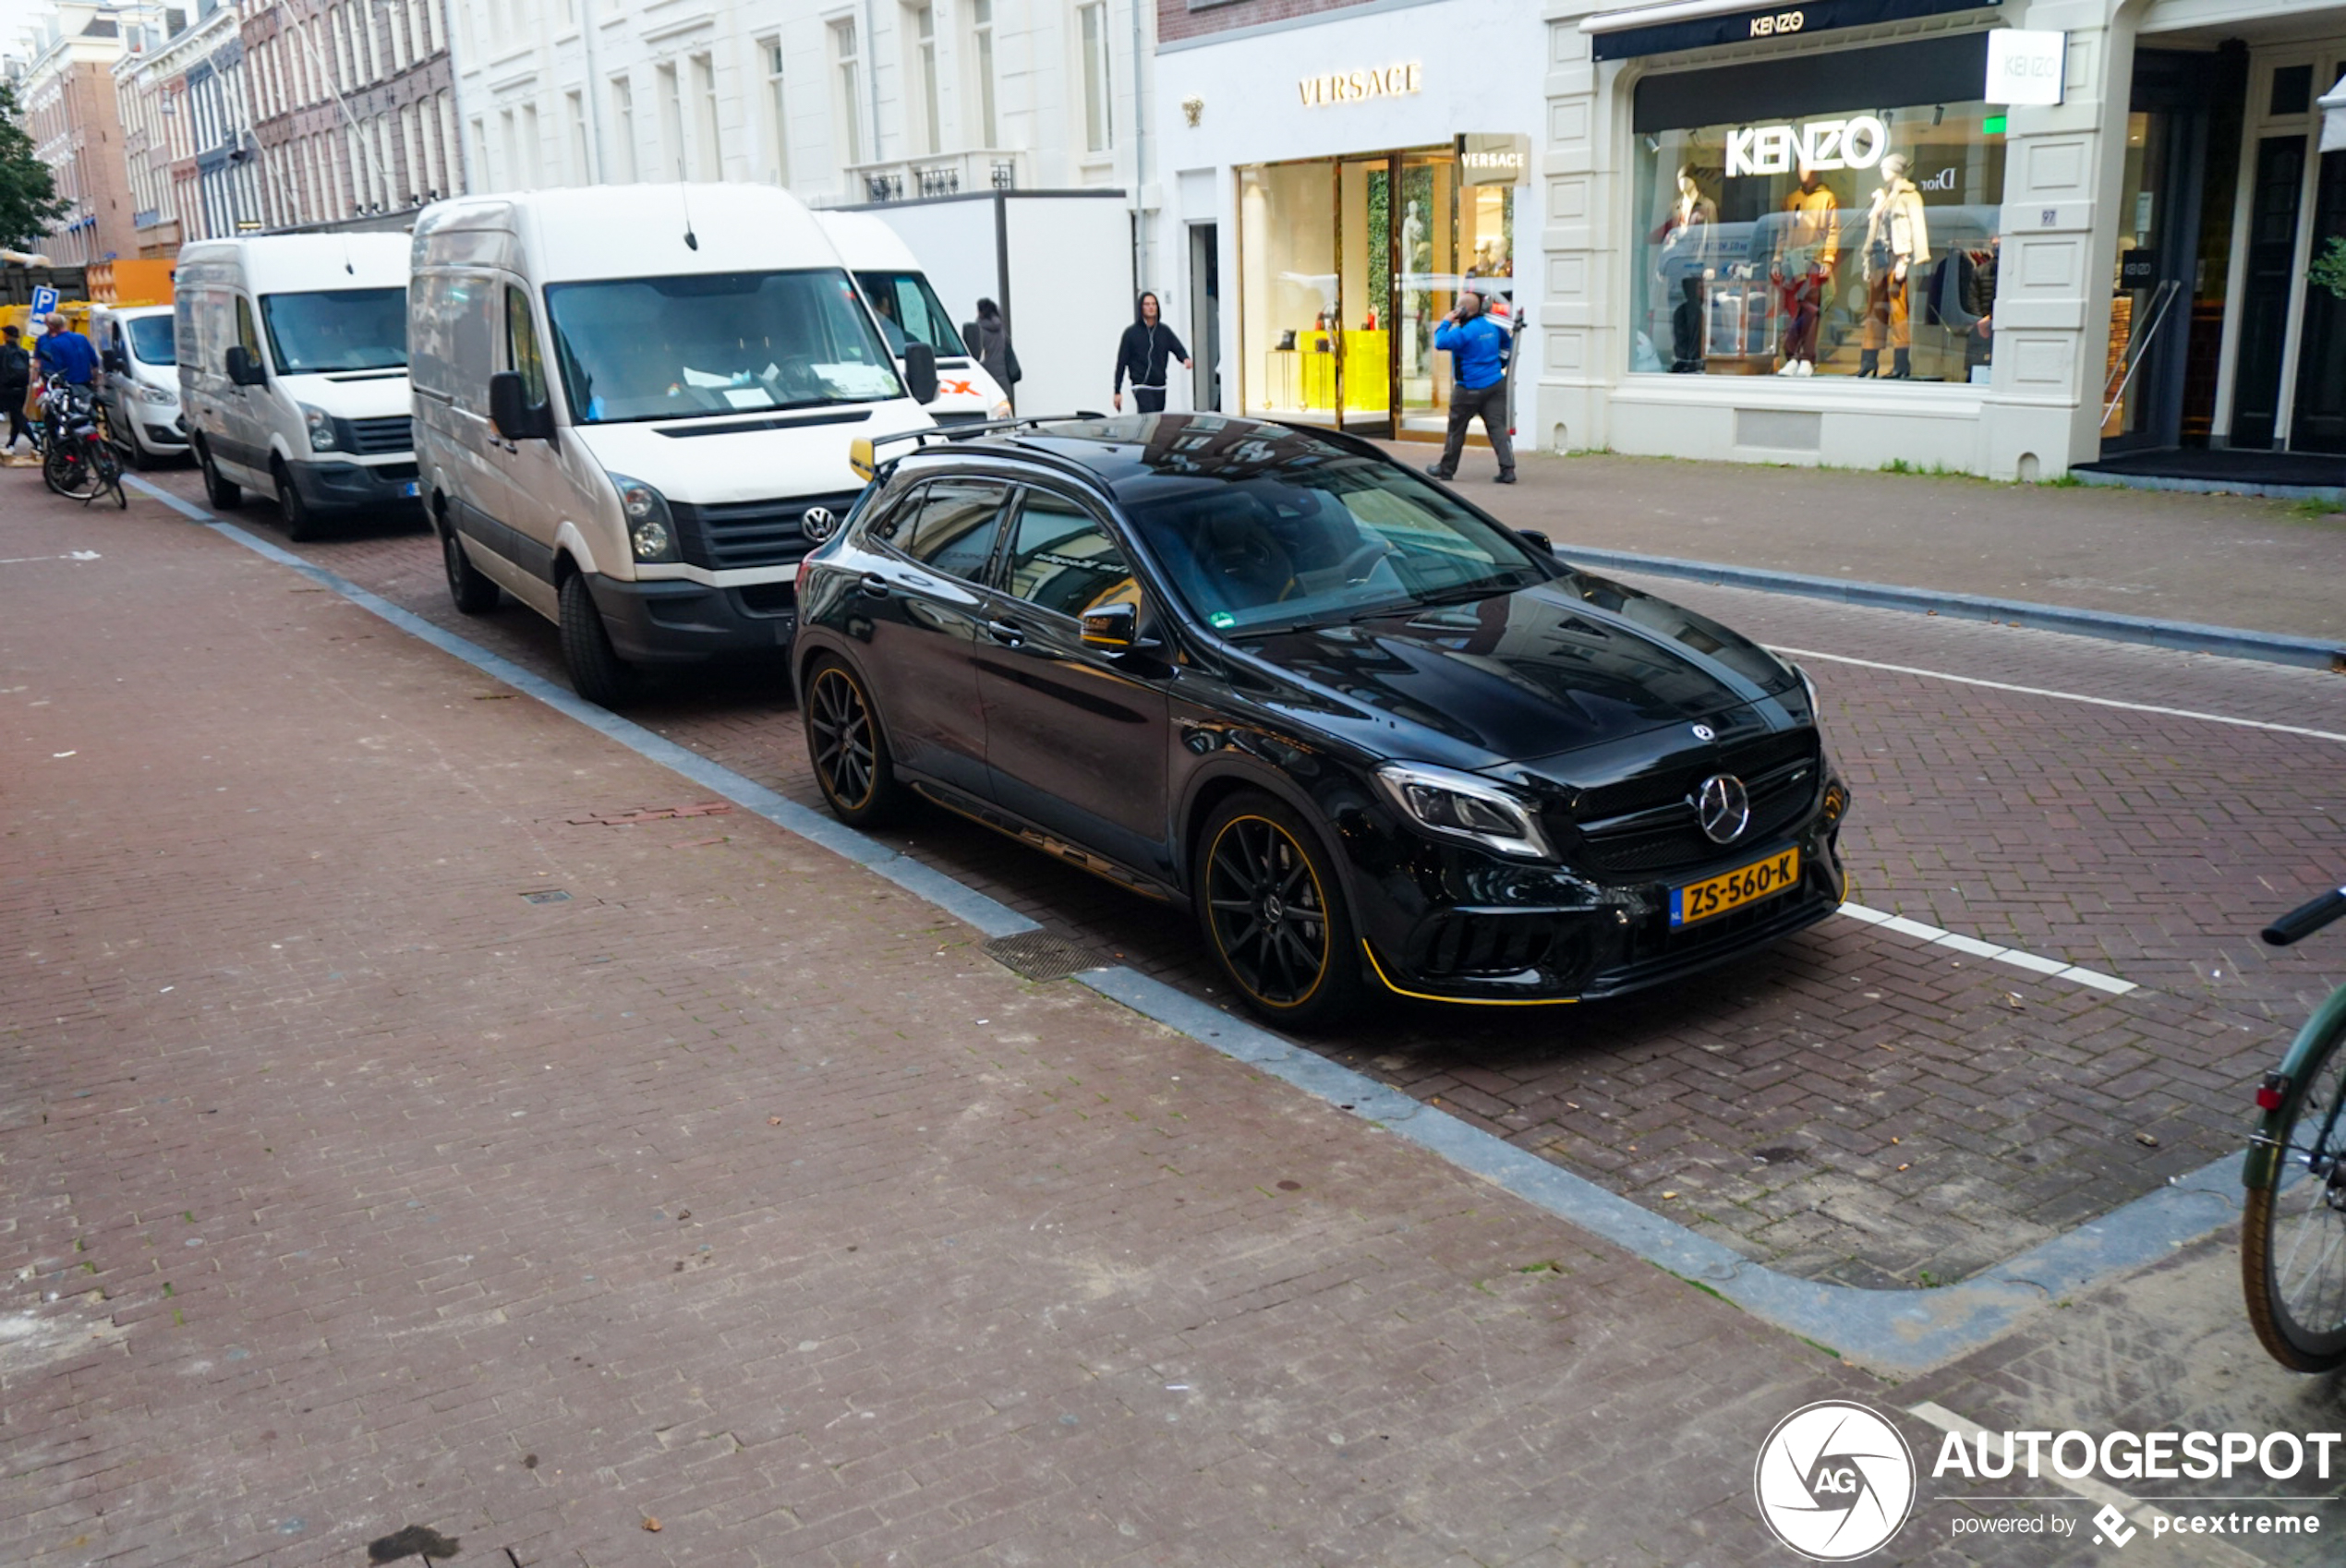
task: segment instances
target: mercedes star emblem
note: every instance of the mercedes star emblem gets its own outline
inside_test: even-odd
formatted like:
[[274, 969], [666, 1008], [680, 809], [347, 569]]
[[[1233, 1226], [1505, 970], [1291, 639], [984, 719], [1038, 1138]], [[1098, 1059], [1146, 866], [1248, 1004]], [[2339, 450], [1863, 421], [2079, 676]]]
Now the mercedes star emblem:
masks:
[[1722, 845], [1733, 842], [1747, 829], [1751, 815], [1745, 785], [1733, 775], [1717, 774], [1703, 780], [1695, 798], [1699, 825], [1708, 838]]
[[1697, 740], [1707, 742], [1715, 739], [1715, 731], [1707, 725], [1697, 723], [1692, 726], [1692, 732]]
[[806, 537], [818, 540], [828, 540], [836, 526], [836, 516], [826, 507], [816, 506], [806, 509], [802, 515], [802, 528]]

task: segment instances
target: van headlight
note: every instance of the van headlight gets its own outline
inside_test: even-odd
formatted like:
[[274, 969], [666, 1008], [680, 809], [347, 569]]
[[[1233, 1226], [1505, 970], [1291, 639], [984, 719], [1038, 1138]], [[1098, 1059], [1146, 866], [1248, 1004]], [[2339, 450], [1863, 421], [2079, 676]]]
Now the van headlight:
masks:
[[1530, 808], [1498, 785], [1476, 776], [1426, 765], [1387, 764], [1375, 770], [1378, 783], [1405, 815], [1419, 826], [1438, 834], [1469, 839], [1503, 854], [1528, 859], [1553, 860], [1556, 858], [1539, 822]]
[[334, 418], [323, 410], [308, 404], [299, 404], [309, 445], [314, 452], [338, 451], [341, 445]]
[[997, 402], [993, 406], [990, 413], [990, 418], [997, 421], [1009, 420], [1015, 416], [1010, 401], [1004, 399]]
[[175, 390], [168, 387], [151, 383], [139, 383], [139, 394], [147, 402], [157, 406], [172, 407], [177, 405], [179, 400]]
[[674, 526], [667, 501], [656, 488], [629, 476], [614, 473], [609, 476], [616, 488], [632, 552], [637, 562], [672, 561], [678, 559]]

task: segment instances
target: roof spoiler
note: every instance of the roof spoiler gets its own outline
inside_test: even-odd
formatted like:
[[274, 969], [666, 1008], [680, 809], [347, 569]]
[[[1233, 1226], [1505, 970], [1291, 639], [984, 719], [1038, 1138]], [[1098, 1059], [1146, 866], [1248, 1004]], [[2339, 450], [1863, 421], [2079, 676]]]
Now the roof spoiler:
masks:
[[1033, 428], [1071, 420], [1104, 418], [1097, 411], [1078, 410], [1069, 414], [1033, 416], [912, 429], [875, 438], [857, 438], [851, 445], [850, 464], [859, 477], [868, 482], [877, 475], [878, 447], [909, 441], [924, 446], [931, 440], [951, 441], [991, 433]]

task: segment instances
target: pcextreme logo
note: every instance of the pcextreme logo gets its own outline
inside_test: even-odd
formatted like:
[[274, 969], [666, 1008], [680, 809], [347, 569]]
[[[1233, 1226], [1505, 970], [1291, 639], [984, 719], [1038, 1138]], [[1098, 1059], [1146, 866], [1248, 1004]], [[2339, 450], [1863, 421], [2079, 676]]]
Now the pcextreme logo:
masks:
[[1917, 1466], [1904, 1438], [1888, 1419], [1867, 1406], [1841, 1401], [1823, 1401], [1802, 1407], [1777, 1424], [1761, 1446], [1755, 1470], [1755, 1493], [1761, 1517], [1781, 1542], [1804, 1557], [1827, 1563], [1852, 1561], [1878, 1550], [1896, 1534], [1911, 1512], [1917, 1490]]

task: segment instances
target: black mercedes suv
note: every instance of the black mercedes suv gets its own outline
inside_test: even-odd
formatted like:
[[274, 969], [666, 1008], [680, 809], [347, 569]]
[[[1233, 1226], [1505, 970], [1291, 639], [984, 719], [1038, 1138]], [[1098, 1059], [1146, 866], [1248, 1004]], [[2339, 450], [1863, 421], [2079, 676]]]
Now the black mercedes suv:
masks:
[[1293, 1026], [1324, 1024], [1372, 994], [1486, 1005], [1563, 1004], [1664, 983], [1761, 947], [1827, 916], [1844, 892], [1836, 838], [1849, 799], [1819, 734], [1814, 690], [1801, 671], [1705, 617], [1558, 561], [1543, 538], [1515, 532], [1364, 441], [1340, 434], [1211, 415], [1160, 414], [928, 433], [899, 455], [880, 451], [873, 480], [841, 527], [801, 566], [793, 661], [810, 755], [828, 803], [849, 824], [877, 823], [916, 794], [1158, 900], [1191, 910], [1226, 976], [1258, 1011]]

